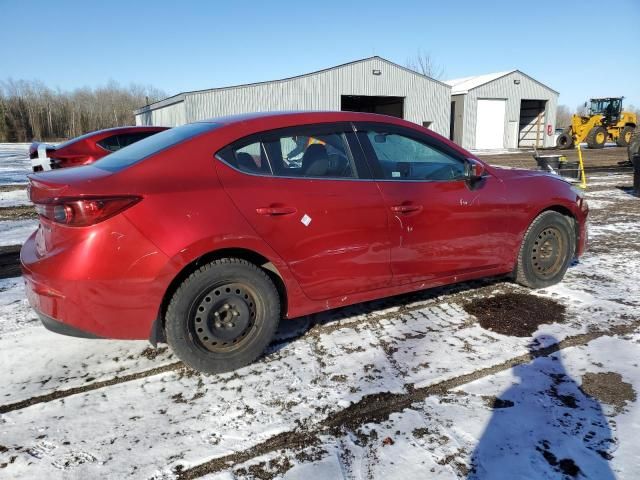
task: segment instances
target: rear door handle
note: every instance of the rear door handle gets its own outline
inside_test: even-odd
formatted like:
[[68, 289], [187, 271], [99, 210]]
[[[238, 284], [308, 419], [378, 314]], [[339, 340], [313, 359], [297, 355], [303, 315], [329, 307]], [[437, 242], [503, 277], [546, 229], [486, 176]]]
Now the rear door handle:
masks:
[[408, 213], [419, 212], [423, 209], [422, 205], [416, 205], [411, 204], [407, 205], [400, 205], [392, 206], [391, 209], [394, 213]]
[[270, 216], [275, 216], [288, 215], [296, 213], [297, 209], [293, 207], [260, 207], [256, 209], [257, 214], [261, 215]]

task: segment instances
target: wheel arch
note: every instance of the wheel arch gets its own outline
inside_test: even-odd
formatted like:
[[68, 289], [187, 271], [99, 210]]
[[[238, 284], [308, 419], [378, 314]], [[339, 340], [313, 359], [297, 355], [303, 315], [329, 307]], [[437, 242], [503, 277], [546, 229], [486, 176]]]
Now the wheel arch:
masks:
[[538, 216], [547, 211], [554, 211], [563, 215], [569, 218], [571, 222], [575, 236], [576, 244], [579, 240], [579, 227], [577, 217], [573, 211], [569, 208], [563, 205], [559, 204], [554, 204], [542, 210], [535, 215], [531, 221], [535, 220]]
[[152, 326], [149, 341], [155, 346], [160, 342], [166, 342], [164, 327], [166, 310], [173, 295], [181, 283], [195, 271], [203, 265], [222, 258], [240, 258], [253, 264], [265, 271], [276, 287], [279, 295], [281, 311], [282, 316], [286, 316], [288, 308], [288, 299], [287, 290], [284, 278], [274, 263], [262, 254], [248, 248], [234, 247], [226, 247], [207, 252], [187, 263], [173, 278], [164, 292], [157, 316]]
[[537, 210], [529, 217], [523, 230], [522, 231], [516, 252], [513, 258], [513, 269], [517, 268], [517, 259], [521, 248], [525, 239], [525, 234], [533, 222], [542, 214], [549, 211], [553, 211], [569, 218], [571, 222], [575, 237], [576, 245], [579, 240], [579, 225], [576, 214], [571, 209], [564, 205], [560, 204], [551, 204], [539, 210]]

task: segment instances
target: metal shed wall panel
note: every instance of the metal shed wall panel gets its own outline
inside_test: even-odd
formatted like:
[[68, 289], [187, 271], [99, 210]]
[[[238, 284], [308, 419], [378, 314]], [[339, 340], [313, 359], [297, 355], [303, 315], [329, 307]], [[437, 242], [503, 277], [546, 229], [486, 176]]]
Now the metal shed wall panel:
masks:
[[141, 112], [136, 114], [136, 125], [147, 125], [171, 127], [186, 124], [185, 101], [180, 102], [154, 109]]
[[[546, 134], [546, 125], [552, 125], [552, 133], [555, 128], [555, 121], [558, 93], [544, 86], [517, 71], [471, 90], [466, 94], [464, 114], [462, 146], [468, 149], [475, 149], [477, 110], [477, 99], [506, 99], [506, 108], [504, 132], [504, 148], [517, 148], [517, 139], [513, 138], [514, 134], [513, 128], [510, 128], [510, 122], [520, 122], [520, 108], [521, 100], [546, 100], [544, 120], [544, 147], [554, 147], [554, 137]], [[520, 80], [520, 84], [516, 85], [513, 80]]]
[[453, 140], [457, 145], [462, 145], [463, 139], [464, 124], [465, 114], [465, 102], [467, 95], [452, 95], [452, 104], [455, 104], [454, 110], [454, 125]]
[[[445, 136], [449, 135], [450, 109], [450, 87], [442, 83], [412, 72], [379, 58], [373, 58], [327, 70], [289, 79], [185, 94], [186, 122], [226, 115], [259, 111], [314, 110], [341, 110], [341, 95], [399, 96], [404, 97], [404, 118], [420, 125], [426, 121], [432, 122], [431, 129]], [[374, 69], [381, 71], [381, 75], [372, 75]]]

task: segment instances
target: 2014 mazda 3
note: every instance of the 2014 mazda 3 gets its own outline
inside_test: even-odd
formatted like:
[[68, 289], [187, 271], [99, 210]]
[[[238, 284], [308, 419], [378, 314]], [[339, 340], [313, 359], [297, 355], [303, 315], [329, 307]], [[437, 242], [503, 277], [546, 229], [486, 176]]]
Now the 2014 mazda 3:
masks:
[[39, 214], [39, 228], [22, 247], [21, 258], [29, 301], [47, 328], [60, 333], [89, 337], [167, 341], [177, 355], [191, 367], [206, 372], [227, 371], [253, 362], [269, 344], [281, 318], [291, 318], [382, 297], [480, 277], [509, 274], [521, 284], [537, 289], [560, 281], [573, 258], [581, 255], [585, 247], [588, 208], [580, 192], [559, 178], [534, 171], [492, 168], [438, 134], [403, 120], [373, 114], [341, 112], [248, 114], [193, 123], [161, 132], [110, 155], [88, 166], [30, 176], [30, 196]]

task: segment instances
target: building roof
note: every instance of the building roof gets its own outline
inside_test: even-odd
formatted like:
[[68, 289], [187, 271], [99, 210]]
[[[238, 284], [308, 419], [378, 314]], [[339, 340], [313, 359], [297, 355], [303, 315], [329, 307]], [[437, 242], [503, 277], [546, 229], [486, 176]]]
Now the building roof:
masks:
[[556, 93], [559, 93], [531, 77], [516, 69], [507, 71], [497, 72], [480, 75], [461, 78], [446, 80], [443, 82], [452, 87], [452, 95], [465, 94], [474, 89], [487, 84], [510, 74], [517, 72], [531, 80]]
[[467, 77], [448, 80], [444, 82], [452, 87], [452, 94], [457, 94], [468, 93], [468, 91], [491, 82], [518, 70], [509, 70], [511, 71], [498, 72], [481, 75]]
[[255, 86], [272, 83], [288, 81], [330, 71], [339, 69], [351, 65], [370, 61], [375, 59], [386, 63], [406, 71], [411, 74], [421, 77], [442, 85], [449, 87], [448, 83], [434, 79], [409, 68], [400, 65], [378, 56], [373, 56], [308, 73], [280, 79], [224, 87], [222, 87], [198, 90], [183, 92], [155, 102], [135, 110], [133, 114], [137, 114], [152, 110], [184, 101], [185, 96], [199, 93]]

